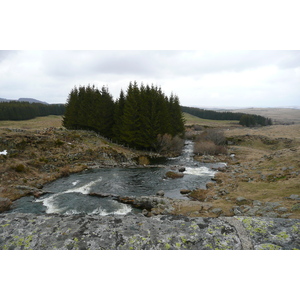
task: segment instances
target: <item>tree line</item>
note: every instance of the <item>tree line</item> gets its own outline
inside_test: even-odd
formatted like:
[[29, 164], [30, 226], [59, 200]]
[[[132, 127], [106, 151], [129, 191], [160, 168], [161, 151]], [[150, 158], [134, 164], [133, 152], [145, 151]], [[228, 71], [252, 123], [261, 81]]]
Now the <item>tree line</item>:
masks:
[[65, 104], [48, 104], [50, 105], [45, 104], [14, 101], [10, 101], [8, 102], [0, 102], [0, 120], [16, 120], [14, 121], [23, 120], [28, 120], [36, 117], [52, 115], [63, 115], [65, 111]]
[[122, 89], [118, 97], [115, 102], [107, 87], [103, 86], [100, 90], [94, 86], [86, 86], [74, 87], [71, 91], [67, 99], [66, 110], [63, 120], [63, 125], [68, 129], [86, 129], [93, 130], [100, 133], [100, 134], [117, 142], [138, 149], [158, 150], [161, 142], [166, 135], [172, 139], [184, 133], [184, 120], [180, 105], [178, 96], [173, 94], [166, 96], [160, 88], [152, 84], [151, 86], [142, 84], [138, 86], [137, 82], [130, 82], [125, 93]]
[[181, 106], [182, 111], [198, 117], [203, 119], [220, 120], [235, 120], [239, 121], [239, 124], [245, 126], [249, 127], [256, 126], [265, 126], [272, 125], [272, 120], [268, 118], [262, 116], [250, 114], [241, 113], [237, 112], [220, 112], [191, 107]]

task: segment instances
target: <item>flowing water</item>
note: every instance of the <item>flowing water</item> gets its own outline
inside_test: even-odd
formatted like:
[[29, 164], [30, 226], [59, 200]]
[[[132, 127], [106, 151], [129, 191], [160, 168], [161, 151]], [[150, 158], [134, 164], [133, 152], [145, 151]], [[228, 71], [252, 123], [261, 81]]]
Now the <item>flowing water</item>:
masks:
[[[222, 165], [221, 163], [215, 164], [205, 164], [194, 161], [193, 156], [193, 142], [187, 140], [181, 156], [165, 160], [164, 167], [124, 168], [117, 168], [95, 169], [89, 170], [62, 178], [44, 186], [44, 190], [48, 193], [36, 200], [33, 196], [24, 197], [14, 202], [13, 209], [9, 212], [42, 213], [77, 214], [96, 214], [100, 215], [117, 214], [125, 214], [139, 211], [128, 205], [120, 203], [114, 200], [115, 196], [148, 196], [155, 195], [158, 191], [163, 190], [166, 197], [175, 198], [188, 198], [180, 193], [181, 188], [191, 190], [198, 188], [205, 188], [205, 184], [214, 176], [215, 172], [211, 167], [217, 167]], [[165, 173], [175, 167], [184, 166], [186, 169], [182, 178], [173, 179], [165, 178]], [[102, 197], [90, 196], [91, 193], [101, 194]]]

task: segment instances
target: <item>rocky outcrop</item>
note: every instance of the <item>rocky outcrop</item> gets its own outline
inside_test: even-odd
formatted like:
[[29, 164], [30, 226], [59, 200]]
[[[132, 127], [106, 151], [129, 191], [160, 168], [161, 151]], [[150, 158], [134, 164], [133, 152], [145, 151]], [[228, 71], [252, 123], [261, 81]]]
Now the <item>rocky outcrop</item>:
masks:
[[70, 216], [56, 215], [14, 214], [0, 214], [0, 249], [37, 249], [41, 250], [52, 249], [68, 249], [121, 250], [125, 249], [166, 250], [193, 249], [197, 250], [226, 249], [236, 250], [267, 249], [300, 249], [300, 220], [294, 219], [279, 219], [236, 217], [206, 218], [190, 218], [182, 216], [173, 216], [167, 215], [148, 218], [140, 214], [131, 214], [124, 216], [99, 216], [77, 215]]
[[152, 196], [130, 197], [118, 197], [118, 196], [114, 198], [114, 199], [119, 202], [126, 204], [128, 204], [136, 208], [143, 210], [143, 214], [147, 216], [157, 215], [162, 214], [170, 214], [174, 213], [179, 202], [183, 202], [181, 200], [168, 198], [168, 197], [156, 196]]

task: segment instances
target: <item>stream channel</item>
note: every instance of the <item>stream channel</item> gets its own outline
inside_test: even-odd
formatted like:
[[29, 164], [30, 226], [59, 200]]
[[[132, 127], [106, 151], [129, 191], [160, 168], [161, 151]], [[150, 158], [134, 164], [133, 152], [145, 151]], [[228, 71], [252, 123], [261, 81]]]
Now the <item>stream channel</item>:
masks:
[[[120, 203], [114, 200], [114, 195], [124, 197], [153, 196], [159, 191], [163, 190], [166, 197], [181, 199], [188, 199], [186, 196], [181, 194], [180, 190], [185, 189], [192, 190], [198, 188], [205, 188], [206, 183], [209, 182], [216, 172], [211, 168], [216, 168], [224, 165], [224, 163], [219, 163], [213, 164], [196, 162], [193, 158], [193, 142], [187, 140], [183, 149], [181, 156], [173, 158], [165, 159], [162, 166], [157, 167], [153, 166], [134, 168], [109, 168], [91, 169], [62, 178], [45, 185], [43, 189], [48, 193], [37, 199], [32, 196], [23, 197], [15, 201], [9, 213], [33, 213], [42, 214], [46, 213], [71, 214], [92, 214], [102, 215], [117, 214], [124, 215], [130, 212], [136, 213], [141, 211], [126, 204]], [[171, 170], [175, 167], [178, 167], [173, 171], [177, 172], [180, 166], [185, 166], [184, 177], [175, 179], [165, 178], [166, 172]], [[100, 197], [90, 196], [89, 193], [94, 193], [101, 194], [106, 197]]]

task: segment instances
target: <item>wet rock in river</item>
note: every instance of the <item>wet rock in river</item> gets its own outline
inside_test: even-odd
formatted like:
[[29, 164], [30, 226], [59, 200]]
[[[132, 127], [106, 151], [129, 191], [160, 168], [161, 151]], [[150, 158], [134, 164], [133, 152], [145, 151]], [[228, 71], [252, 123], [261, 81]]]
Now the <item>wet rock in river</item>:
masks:
[[181, 178], [185, 175], [182, 173], [178, 173], [171, 171], [169, 171], [164, 175], [168, 178], [174, 179], [179, 178]]
[[187, 194], [191, 193], [191, 190], [185, 189], [180, 190], [180, 193], [183, 194]]
[[157, 192], [156, 195], [159, 196], [163, 197], [164, 195], [165, 194], [163, 190], [161, 190]]

